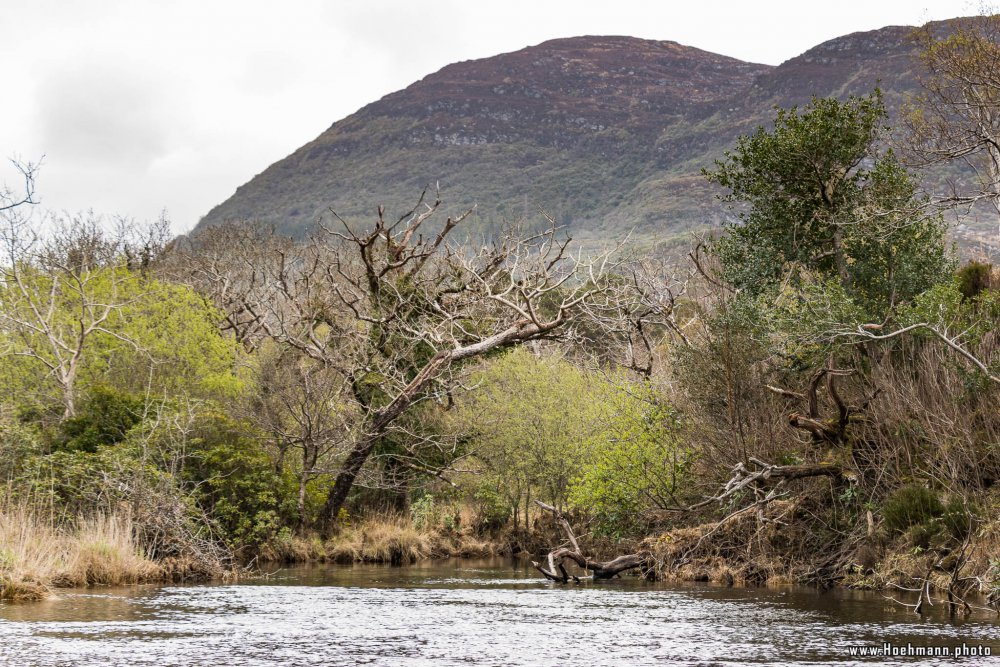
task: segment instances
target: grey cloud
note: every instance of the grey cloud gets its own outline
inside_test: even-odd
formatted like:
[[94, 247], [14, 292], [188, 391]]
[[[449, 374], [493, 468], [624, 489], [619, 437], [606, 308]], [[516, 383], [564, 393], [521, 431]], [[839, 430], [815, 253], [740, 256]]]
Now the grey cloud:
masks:
[[39, 85], [36, 97], [36, 123], [41, 145], [52, 158], [81, 164], [104, 165], [117, 164], [134, 169], [144, 169], [166, 150], [167, 129], [165, 121], [169, 114], [164, 112], [152, 83], [145, 83], [140, 76], [119, 68], [92, 64], [88, 66], [81, 65], [51, 73]]

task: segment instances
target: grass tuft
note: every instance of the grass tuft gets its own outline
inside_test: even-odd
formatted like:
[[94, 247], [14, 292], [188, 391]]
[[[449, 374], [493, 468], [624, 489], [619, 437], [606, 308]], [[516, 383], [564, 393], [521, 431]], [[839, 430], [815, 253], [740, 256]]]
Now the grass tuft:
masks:
[[160, 580], [164, 577], [164, 570], [160, 565], [146, 558], [134, 540], [132, 522], [128, 517], [100, 515], [70, 527], [56, 527], [52, 521], [37, 515], [23, 507], [10, 507], [0, 511], [0, 599], [22, 600], [43, 598], [53, 587], [97, 585], [121, 585]]

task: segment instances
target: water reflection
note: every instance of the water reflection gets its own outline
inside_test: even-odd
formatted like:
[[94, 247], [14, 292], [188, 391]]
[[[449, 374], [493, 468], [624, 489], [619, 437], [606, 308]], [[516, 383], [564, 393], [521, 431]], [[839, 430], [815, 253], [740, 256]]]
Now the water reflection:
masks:
[[[671, 587], [632, 579], [564, 586], [542, 582], [526, 565], [500, 561], [456, 561], [399, 568], [373, 566], [301, 567], [279, 570], [268, 577], [235, 585], [127, 588], [61, 592], [60, 597], [37, 603], [0, 605], [0, 663], [49, 665], [250, 665], [359, 664], [382, 665], [500, 665], [783, 664], [842, 664], [860, 660], [849, 655], [851, 645], [937, 645], [984, 644], [1000, 657], [1000, 624], [990, 615], [951, 624], [940, 607], [922, 619], [876, 594], [853, 591], [818, 592], [805, 588], [745, 589], [698, 584]], [[957, 664], [984, 664], [983, 658], [956, 659]], [[918, 664], [920, 659], [910, 658], [896, 664]]]

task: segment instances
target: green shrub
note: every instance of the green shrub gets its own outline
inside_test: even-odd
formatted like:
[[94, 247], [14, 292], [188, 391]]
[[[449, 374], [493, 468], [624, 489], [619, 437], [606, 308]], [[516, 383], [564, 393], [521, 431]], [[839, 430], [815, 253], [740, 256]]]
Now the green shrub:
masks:
[[54, 437], [53, 448], [57, 450], [95, 453], [99, 447], [123, 441], [128, 432], [142, 420], [144, 405], [143, 401], [123, 392], [97, 384], [89, 390], [76, 416], [65, 420], [60, 424]]
[[[594, 533], [620, 539], [639, 530], [643, 512], [652, 507], [666, 508], [679, 504], [678, 498], [687, 483], [696, 454], [681, 444], [677, 435], [678, 417], [670, 407], [658, 403], [651, 389], [636, 385], [622, 392], [611, 427], [596, 444], [592, 461], [571, 484], [569, 498], [571, 506], [589, 513], [594, 519]], [[634, 401], [641, 396], [647, 400]]]
[[94, 513], [106, 513], [119, 509], [119, 505], [151, 500], [152, 490], [165, 486], [176, 488], [171, 477], [136, 456], [127, 446], [101, 446], [94, 452], [78, 450], [57, 451], [47, 455], [36, 455], [25, 460], [21, 474], [14, 482], [13, 490], [41, 506], [46, 506], [66, 515], [90, 515]]
[[199, 504], [224, 532], [227, 542], [235, 549], [257, 546], [274, 538], [282, 526], [294, 523], [296, 519], [296, 482], [290, 474], [283, 475], [276, 472], [272, 461], [259, 442], [243, 434], [243, 428], [226, 416], [216, 412], [200, 415], [191, 442], [184, 477], [194, 488], [194, 496]]
[[435, 506], [434, 496], [430, 494], [426, 494], [413, 502], [410, 509], [413, 526], [418, 530], [423, 530], [431, 528], [437, 523], [437, 509]]
[[920, 550], [927, 550], [936, 546], [940, 546], [942, 531], [941, 525], [931, 521], [927, 521], [910, 526], [905, 532], [906, 538], [909, 545]]
[[42, 453], [44, 449], [39, 431], [26, 424], [16, 421], [0, 420], [0, 480], [9, 480], [18, 477], [21, 473], [25, 464], [30, 457]]
[[985, 290], [991, 288], [992, 265], [987, 263], [978, 262], [974, 260], [970, 260], [967, 264], [958, 269], [956, 273], [959, 285], [959, 289], [964, 299], [973, 299]]
[[888, 529], [893, 532], [900, 533], [913, 526], [929, 522], [945, 513], [944, 507], [935, 492], [921, 485], [912, 484], [897, 489], [886, 501], [883, 507], [883, 515]]
[[956, 540], [963, 540], [968, 537], [978, 520], [977, 516], [979, 511], [978, 507], [971, 503], [967, 505], [961, 499], [956, 497], [949, 501], [941, 518], [944, 527]]
[[476, 501], [476, 528], [480, 531], [493, 531], [502, 528], [510, 518], [514, 510], [509, 498], [500, 492], [497, 484], [491, 484], [483, 482], [476, 491], [474, 497]]

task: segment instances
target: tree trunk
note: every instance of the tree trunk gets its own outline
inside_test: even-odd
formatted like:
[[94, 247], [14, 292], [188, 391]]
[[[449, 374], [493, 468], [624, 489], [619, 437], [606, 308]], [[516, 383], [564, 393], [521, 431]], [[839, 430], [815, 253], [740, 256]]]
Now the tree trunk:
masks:
[[[531, 564], [547, 579], [566, 584], [571, 577], [562, 562], [565, 557], [573, 561], [580, 567], [591, 572], [594, 580], [609, 579], [625, 571], [643, 566], [648, 561], [645, 556], [638, 554], [623, 555], [606, 562], [592, 561], [583, 555], [575, 535], [566, 517], [556, 508], [537, 500], [534, 503], [544, 510], [552, 513], [556, 520], [563, 528], [573, 548], [560, 548], [548, 554], [548, 570], [535, 560]], [[571, 576], [575, 581], [579, 582], [579, 577]]]
[[300, 530], [306, 527], [305, 502], [307, 481], [307, 474], [303, 472], [300, 477], [297, 504], [297, 510]]
[[297, 509], [300, 529], [305, 529], [307, 521], [305, 505], [307, 486], [311, 467], [309, 463], [308, 449], [304, 447], [302, 461], [302, 470], [300, 474], [299, 486], [297, 504]]
[[833, 246], [835, 265], [836, 270], [844, 287], [850, 290], [850, 275], [848, 271], [846, 258], [843, 246], [843, 229], [840, 225], [836, 225], [833, 232]]
[[412, 380], [399, 393], [388, 405], [373, 414], [367, 435], [363, 436], [348, 455], [328, 495], [321, 517], [324, 533], [328, 531], [344, 503], [357, 477], [378, 441], [385, 435], [391, 423], [411, 406], [425, 388], [448, 364], [480, 356], [490, 351], [503, 348], [535, 338], [564, 325], [564, 314], [560, 312], [557, 318], [542, 325], [526, 320], [520, 320], [501, 332], [473, 344], [436, 353]]
[[329, 492], [321, 514], [320, 521], [324, 533], [328, 532], [337, 518], [355, 481], [379, 438], [374, 436], [369, 436], [358, 443], [352, 451], [348, 454], [334, 483]]
[[532, 565], [548, 579], [567, 584], [570, 576], [559, 561], [564, 558], [568, 558], [576, 563], [580, 567], [591, 572], [594, 580], [611, 579], [622, 572], [640, 567], [645, 564], [647, 559], [641, 555], [635, 554], [622, 555], [610, 561], [602, 562], [589, 560], [579, 552], [566, 548], [554, 551], [550, 555], [549, 560], [554, 563], [558, 573], [543, 567], [540, 563], [533, 561]]
[[64, 407], [64, 412], [62, 417], [62, 421], [74, 418], [76, 414], [74, 378], [68, 377], [61, 381]]
[[439, 371], [455, 357], [455, 351], [437, 353], [390, 404], [374, 413], [368, 433], [359, 440], [346, 458], [336, 479], [328, 494], [320, 519], [323, 532], [328, 532], [343, 505], [356, 479], [377, 443], [386, 433], [391, 423], [411, 406], [425, 386], [438, 375]]

